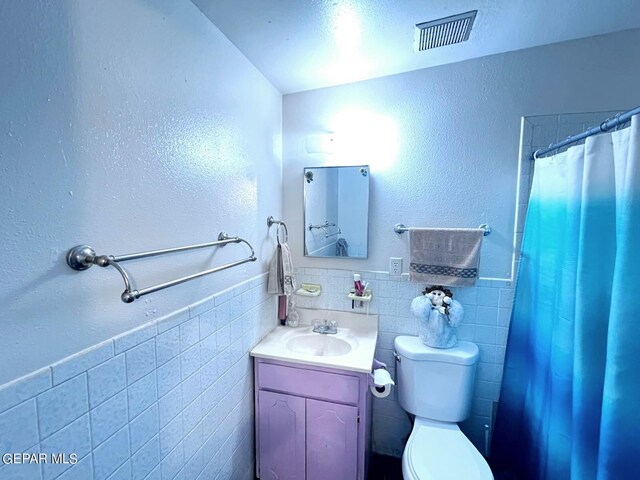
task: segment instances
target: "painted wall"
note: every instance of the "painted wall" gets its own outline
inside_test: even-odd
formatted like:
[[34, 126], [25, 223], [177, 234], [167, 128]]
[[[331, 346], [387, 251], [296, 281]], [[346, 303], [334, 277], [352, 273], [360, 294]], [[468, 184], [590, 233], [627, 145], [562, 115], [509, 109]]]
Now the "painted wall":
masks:
[[[297, 235], [290, 235], [294, 262], [299, 270], [298, 281], [323, 284], [322, 297], [298, 299], [298, 306], [351, 310], [344, 293], [352, 286], [351, 272], [360, 271], [375, 293], [369, 309], [380, 315], [379, 340], [375, 356], [393, 366], [393, 339], [398, 335], [417, 335], [417, 325], [409, 310], [410, 301], [421, 292], [422, 286], [388, 274], [388, 256], [404, 256], [406, 269], [409, 239], [393, 234], [394, 223], [431, 226], [474, 226], [486, 221], [494, 231], [484, 242], [480, 272], [482, 277], [504, 277], [504, 280], [480, 280], [475, 288], [455, 288], [454, 296], [465, 306], [465, 316], [458, 337], [479, 344], [480, 354], [470, 418], [460, 426], [480, 451], [486, 454], [484, 438], [485, 425], [491, 426], [495, 403], [499, 400], [503, 364], [512, 304], [514, 283], [510, 278], [517, 265], [532, 172], [531, 149], [600, 122], [608, 114], [566, 115], [520, 119], [524, 115], [564, 111], [571, 112], [625, 110], [640, 103], [640, 98], [633, 84], [640, 79], [640, 67], [629, 59], [640, 56], [640, 30], [538, 48], [344, 86], [284, 96], [285, 217], [291, 232], [300, 231], [302, 167], [367, 162], [371, 163], [371, 190], [368, 261], [303, 258]], [[373, 404], [373, 451], [399, 456], [411, 427], [394, 394]], [[343, 152], [335, 155], [307, 154], [304, 148], [304, 136], [335, 132], [342, 145]], [[538, 72], [553, 72], [552, 79]]]
[[[640, 78], [640, 65], [632, 60], [640, 57], [640, 29], [535, 48], [335, 87], [286, 95], [283, 102], [284, 190], [285, 219], [289, 226], [293, 259], [296, 266], [387, 271], [389, 256], [403, 257], [406, 272], [409, 238], [393, 233], [393, 224], [400, 223], [410, 226], [476, 227], [482, 223], [491, 224], [494, 232], [484, 240], [479, 274], [485, 278], [511, 279], [516, 215], [520, 120], [522, 116], [559, 112], [600, 111], [623, 108], [640, 103], [640, 96], [636, 87]], [[368, 260], [318, 259], [303, 257], [302, 232], [302, 171], [305, 166], [360, 163], [371, 164], [371, 186], [369, 256]], [[305, 137], [331, 132], [340, 140], [335, 154], [308, 154], [305, 149]]]
[[[187, 305], [266, 270], [274, 244], [266, 225], [267, 215], [281, 216], [281, 95], [191, 2], [168, 0], [117, 0], [106, 2], [67, 1], [61, 2], [0, 2], [0, 144], [0, 260], [3, 265], [0, 286], [0, 384]], [[115, 270], [95, 267], [85, 272], [74, 272], [65, 265], [65, 252], [74, 245], [87, 242], [100, 254], [117, 254], [214, 241], [220, 231], [246, 238], [253, 244], [260, 260], [154, 294], [127, 305], [119, 300], [123, 282]], [[125, 263], [137, 287], [152, 285], [248, 256], [248, 249], [236, 244], [228, 247]]]

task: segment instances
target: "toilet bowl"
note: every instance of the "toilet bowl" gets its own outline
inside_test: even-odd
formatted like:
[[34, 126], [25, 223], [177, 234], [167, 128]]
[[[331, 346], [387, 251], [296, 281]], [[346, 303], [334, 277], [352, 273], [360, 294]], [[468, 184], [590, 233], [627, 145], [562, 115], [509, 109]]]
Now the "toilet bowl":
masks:
[[404, 451], [402, 459], [403, 480], [493, 480], [493, 475], [484, 458], [460, 430], [457, 424], [439, 422], [420, 418], [416, 418], [412, 432]]
[[439, 349], [426, 346], [415, 336], [398, 336], [394, 341], [396, 364], [398, 401], [405, 410], [415, 416], [414, 426], [403, 453], [402, 462], [404, 480], [493, 480], [493, 476], [485, 459], [459, 428], [457, 423], [466, 419], [470, 413], [476, 366], [479, 355], [478, 347], [470, 342], [459, 342], [455, 348]]

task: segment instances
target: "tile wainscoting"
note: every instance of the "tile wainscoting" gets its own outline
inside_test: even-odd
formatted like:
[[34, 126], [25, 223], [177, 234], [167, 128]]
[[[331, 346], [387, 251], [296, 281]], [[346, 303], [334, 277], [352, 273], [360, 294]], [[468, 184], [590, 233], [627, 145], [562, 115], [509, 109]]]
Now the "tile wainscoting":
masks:
[[[276, 299], [266, 294], [265, 273], [165, 317], [147, 323], [133, 330], [0, 387], [0, 453], [48, 453], [48, 463], [0, 465], [0, 477], [4, 480], [51, 480], [181, 479], [254, 479], [254, 451], [253, 376], [248, 351], [277, 325]], [[50, 454], [77, 453], [77, 464], [52, 464]]]

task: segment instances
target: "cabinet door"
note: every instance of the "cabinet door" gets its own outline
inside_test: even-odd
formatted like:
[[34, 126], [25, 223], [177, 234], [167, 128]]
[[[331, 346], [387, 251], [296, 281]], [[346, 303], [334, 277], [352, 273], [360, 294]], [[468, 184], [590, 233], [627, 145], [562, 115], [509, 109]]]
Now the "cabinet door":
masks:
[[307, 475], [306, 480], [353, 480], [357, 478], [357, 443], [358, 411], [357, 407], [307, 399], [306, 403]]
[[305, 402], [304, 398], [260, 390], [258, 394], [259, 410], [259, 465], [260, 476], [261, 480], [304, 480], [305, 476]]

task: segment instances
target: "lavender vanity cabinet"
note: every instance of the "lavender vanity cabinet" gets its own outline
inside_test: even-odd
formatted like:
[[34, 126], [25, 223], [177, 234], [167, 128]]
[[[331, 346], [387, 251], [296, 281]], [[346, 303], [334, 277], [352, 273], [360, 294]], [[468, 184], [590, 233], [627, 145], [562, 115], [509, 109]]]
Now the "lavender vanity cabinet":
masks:
[[368, 388], [369, 374], [256, 358], [255, 359], [256, 441], [256, 475], [263, 480], [365, 480], [367, 472], [370, 440], [371, 395]]

